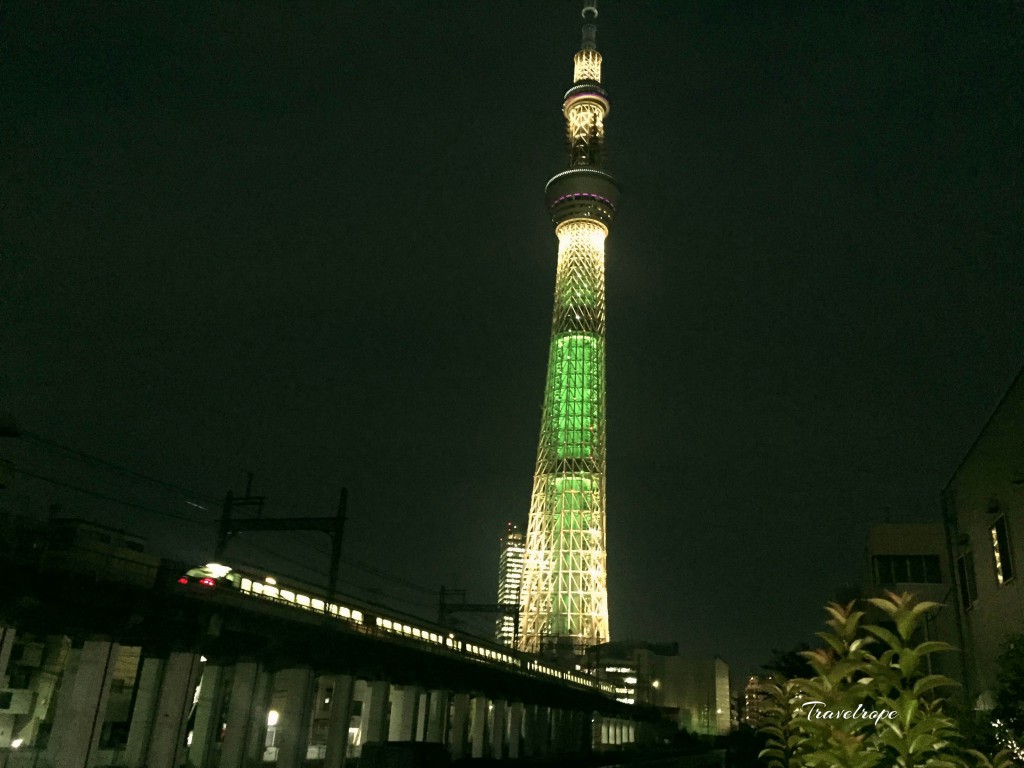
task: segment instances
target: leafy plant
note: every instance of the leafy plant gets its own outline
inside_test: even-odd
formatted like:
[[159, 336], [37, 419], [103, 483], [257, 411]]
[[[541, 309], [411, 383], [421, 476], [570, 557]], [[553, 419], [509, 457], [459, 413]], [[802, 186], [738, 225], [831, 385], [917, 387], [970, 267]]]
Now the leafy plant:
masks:
[[997, 660], [998, 670], [997, 676], [998, 682], [995, 691], [995, 706], [991, 713], [992, 721], [998, 741], [1009, 749], [1018, 760], [1024, 761], [1024, 635], [1016, 634], [1007, 638], [1004, 644], [1002, 653]]
[[768, 696], [762, 730], [768, 744], [760, 756], [769, 768], [1001, 768], [1011, 765], [1008, 755], [1000, 752], [992, 762], [982, 753], [965, 748], [955, 720], [943, 710], [945, 702], [938, 692], [956, 685], [950, 678], [928, 673], [928, 656], [953, 649], [940, 641], [913, 642], [926, 613], [938, 604], [917, 601], [910, 595], [887, 592], [884, 597], [867, 600], [884, 616], [884, 622], [867, 624], [865, 611], [855, 610], [853, 602], [843, 606], [833, 603], [827, 605], [829, 631], [818, 633], [826, 647], [803, 652], [815, 674], [809, 677], [769, 681], [763, 686]]

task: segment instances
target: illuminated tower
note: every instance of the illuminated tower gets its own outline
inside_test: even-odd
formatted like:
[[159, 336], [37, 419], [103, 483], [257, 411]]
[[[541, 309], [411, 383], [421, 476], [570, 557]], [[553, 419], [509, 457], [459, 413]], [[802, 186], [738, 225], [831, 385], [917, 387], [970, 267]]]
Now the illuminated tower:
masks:
[[609, 641], [606, 565], [605, 286], [604, 267], [604, 241], [618, 205], [619, 190], [613, 178], [603, 170], [604, 121], [610, 109], [607, 94], [600, 84], [602, 58], [595, 45], [597, 8], [591, 2], [584, 5], [582, 47], [574, 56], [574, 82], [565, 95], [562, 109], [567, 125], [568, 167], [550, 179], [544, 193], [559, 244], [552, 330], [539, 443], [527, 533], [519, 648], [535, 652], [569, 641], [578, 654], [588, 645]]
[[[509, 522], [505, 536], [501, 540], [501, 549], [499, 560], [498, 603], [504, 605], [518, 605], [521, 598], [521, 589], [525, 535], [520, 525]], [[508, 646], [514, 645], [517, 630], [515, 618], [511, 615], [503, 615], [497, 620], [496, 635], [498, 640]]]

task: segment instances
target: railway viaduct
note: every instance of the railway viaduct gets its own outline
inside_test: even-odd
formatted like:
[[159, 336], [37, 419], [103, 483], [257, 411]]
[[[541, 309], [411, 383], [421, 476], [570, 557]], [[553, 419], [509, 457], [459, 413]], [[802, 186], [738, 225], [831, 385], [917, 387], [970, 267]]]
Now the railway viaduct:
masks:
[[356, 628], [331, 616], [249, 596], [233, 590], [178, 584], [172, 567], [165, 566], [151, 584], [99, 581], [77, 574], [31, 569], [9, 562], [0, 569], [0, 767], [30, 767], [220, 768], [384, 765], [389, 751], [400, 751], [416, 765], [446, 764], [450, 760], [535, 758], [555, 761], [652, 739], [657, 713], [617, 702], [591, 681], [563, 680], [537, 671], [524, 661], [517, 666], [382, 630], [370, 621]]

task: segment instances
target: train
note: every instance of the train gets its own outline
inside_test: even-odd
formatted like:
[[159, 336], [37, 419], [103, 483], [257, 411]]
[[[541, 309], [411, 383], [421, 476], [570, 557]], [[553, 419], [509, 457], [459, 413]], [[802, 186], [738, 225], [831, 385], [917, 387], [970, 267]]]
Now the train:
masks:
[[381, 615], [375, 608], [338, 603], [313, 593], [309, 588], [280, 584], [277, 579], [218, 563], [208, 563], [189, 570], [178, 579], [178, 584], [230, 589], [244, 596], [285, 605], [296, 609], [317, 613], [346, 624], [357, 631], [386, 636], [394, 636], [478, 661], [516, 669], [525, 673], [556, 679], [614, 696], [614, 686], [596, 679], [577, 670], [558, 669], [528, 654], [476, 637], [458, 634], [436, 626], [421, 626], [422, 620]]

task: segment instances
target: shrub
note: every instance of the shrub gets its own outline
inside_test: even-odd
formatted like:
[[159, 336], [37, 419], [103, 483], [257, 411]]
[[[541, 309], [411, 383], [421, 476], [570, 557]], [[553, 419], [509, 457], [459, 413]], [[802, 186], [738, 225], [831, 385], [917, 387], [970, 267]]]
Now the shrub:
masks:
[[918, 602], [909, 594], [886, 593], [885, 597], [868, 600], [885, 615], [887, 626], [863, 623], [866, 612], [833, 603], [827, 606], [829, 631], [818, 633], [826, 648], [804, 652], [815, 673], [813, 677], [768, 682], [764, 687], [768, 695], [762, 729], [768, 744], [759, 757], [771, 768], [1004, 768], [1011, 765], [1008, 755], [1002, 752], [991, 761], [982, 753], [965, 748], [955, 720], [944, 712], [944, 700], [937, 693], [956, 684], [947, 677], [926, 673], [929, 655], [953, 649], [939, 640], [914, 644], [913, 638], [925, 615], [936, 603]]

